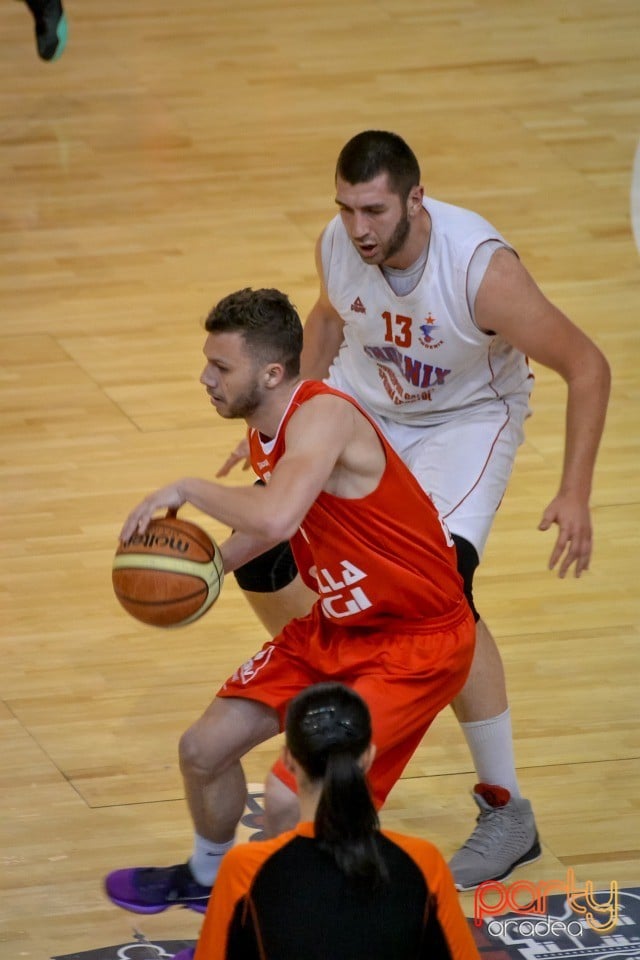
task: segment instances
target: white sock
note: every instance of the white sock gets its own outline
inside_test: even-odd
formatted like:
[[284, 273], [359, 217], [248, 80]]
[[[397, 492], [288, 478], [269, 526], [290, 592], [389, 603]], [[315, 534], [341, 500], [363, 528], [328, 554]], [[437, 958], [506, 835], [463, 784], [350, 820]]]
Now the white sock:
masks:
[[192, 855], [189, 861], [189, 865], [192, 873], [197, 882], [205, 886], [211, 886], [216, 879], [222, 858], [234, 845], [234, 839], [224, 843], [215, 843], [204, 838], [196, 833], [194, 837], [194, 846]]
[[510, 711], [508, 707], [503, 713], [495, 717], [480, 721], [466, 722], [460, 724], [468, 744], [473, 760], [479, 782], [504, 787], [510, 791], [512, 797], [521, 797], [515, 766]]

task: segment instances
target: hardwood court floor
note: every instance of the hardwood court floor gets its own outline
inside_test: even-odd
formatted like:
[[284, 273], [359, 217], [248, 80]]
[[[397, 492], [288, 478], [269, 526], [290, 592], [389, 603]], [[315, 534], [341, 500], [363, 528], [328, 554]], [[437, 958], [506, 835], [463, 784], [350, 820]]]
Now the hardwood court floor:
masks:
[[[241, 432], [216, 418], [199, 388], [203, 316], [219, 297], [241, 286], [281, 286], [305, 314], [315, 299], [313, 241], [333, 212], [332, 176], [337, 151], [352, 134], [369, 126], [397, 130], [417, 149], [430, 195], [479, 210], [509, 238], [547, 294], [600, 344], [613, 366], [613, 396], [593, 494], [595, 549], [590, 574], [561, 582], [545, 569], [553, 538], [535, 529], [555, 489], [562, 459], [564, 387], [553, 374], [538, 369], [533, 416], [478, 579], [478, 603], [499, 641], [507, 667], [521, 783], [536, 809], [545, 855], [519, 875], [532, 879], [561, 879], [571, 866], [583, 881], [640, 883], [638, 739], [640, 381], [638, 377], [640, 281], [630, 213], [631, 179], [640, 121], [640, 8], [635, 0], [560, 2], [491, 0], [296, 3], [265, 0], [110, 3], [68, 1], [69, 45], [55, 65], [37, 61], [28, 12], [22, 3], [2, 3], [3, 58], [0, 62], [1, 264], [2, 446], [1, 839], [0, 957], [49, 957], [127, 940], [134, 924], [153, 937], [196, 937], [196, 915], [177, 911], [141, 920], [114, 908], [101, 894], [101, 876], [118, 866], [177, 862], [190, 852], [190, 828], [175, 758], [178, 735], [207, 703], [221, 680], [266, 638], [230, 578], [217, 606], [204, 620], [177, 633], [159, 633], [128, 619], [111, 594], [110, 565], [119, 526], [131, 506], [149, 490], [183, 473], [212, 475]], [[461, 735], [449, 712], [441, 716], [389, 799], [384, 824], [431, 837], [448, 856], [471, 830], [473, 772]], [[269, 744], [247, 758], [248, 778], [259, 782], [277, 749]]]

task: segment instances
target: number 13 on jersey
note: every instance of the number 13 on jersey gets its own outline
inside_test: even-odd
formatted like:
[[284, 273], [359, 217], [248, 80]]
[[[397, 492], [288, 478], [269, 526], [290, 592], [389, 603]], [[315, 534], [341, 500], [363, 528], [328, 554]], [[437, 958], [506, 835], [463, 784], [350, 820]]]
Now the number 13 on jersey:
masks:
[[383, 311], [382, 316], [385, 322], [385, 342], [392, 343], [399, 347], [407, 347], [411, 346], [412, 338], [411, 330], [412, 318], [398, 314], [394, 316], [388, 311]]

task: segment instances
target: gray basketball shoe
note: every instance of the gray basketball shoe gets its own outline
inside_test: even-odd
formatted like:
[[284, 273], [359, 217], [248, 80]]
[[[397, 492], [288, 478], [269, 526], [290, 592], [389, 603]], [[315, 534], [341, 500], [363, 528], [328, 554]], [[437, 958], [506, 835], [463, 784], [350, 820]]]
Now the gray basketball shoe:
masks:
[[473, 797], [480, 810], [475, 829], [471, 835], [449, 862], [456, 888], [461, 891], [470, 890], [487, 881], [493, 880], [500, 881], [506, 879], [515, 868], [539, 859], [542, 854], [531, 805], [527, 799], [512, 797], [507, 788], [481, 783], [474, 787]]

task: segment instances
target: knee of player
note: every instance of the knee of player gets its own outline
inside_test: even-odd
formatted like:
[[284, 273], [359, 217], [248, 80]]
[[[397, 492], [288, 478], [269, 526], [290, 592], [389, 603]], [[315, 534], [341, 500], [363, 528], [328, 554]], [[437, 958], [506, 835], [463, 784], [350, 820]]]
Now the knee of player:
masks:
[[255, 593], [275, 593], [287, 586], [294, 580], [298, 572], [290, 545], [288, 541], [284, 541], [240, 567], [234, 573], [237, 582], [241, 589]]
[[457, 563], [458, 571], [463, 581], [463, 590], [474, 616], [476, 623], [481, 618], [475, 606], [473, 594], [473, 585], [474, 575], [479, 563], [479, 557], [476, 548], [469, 541], [462, 537], [452, 533], [452, 538], [455, 543], [457, 555]]
[[224, 739], [215, 735], [215, 731], [209, 730], [207, 736], [203, 736], [200, 724], [195, 724], [182, 734], [179, 741], [178, 752], [181, 772], [186, 776], [197, 776], [209, 778], [214, 775], [228, 763], [228, 758], [224, 749]]

